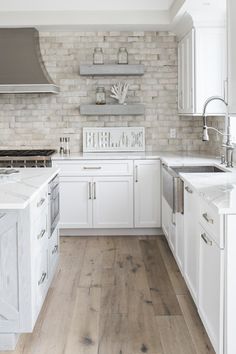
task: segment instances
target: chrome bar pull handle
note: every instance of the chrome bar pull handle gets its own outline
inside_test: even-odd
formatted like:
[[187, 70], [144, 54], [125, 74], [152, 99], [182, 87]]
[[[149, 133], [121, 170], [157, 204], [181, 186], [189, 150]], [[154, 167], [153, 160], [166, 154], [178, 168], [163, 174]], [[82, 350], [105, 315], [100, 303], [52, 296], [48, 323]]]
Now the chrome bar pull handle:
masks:
[[92, 198], [92, 184], [93, 183], [89, 182], [89, 200], [93, 199]]
[[44, 235], [46, 231], [46, 229], [42, 229], [44, 230], [40, 230], [42, 231], [38, 234], [37, 238], [39, 241], [42, 237], [43, 238]]
[[214, 221], [211, 217], [210, 219], [207, 213], [205, 213], [201, 215], [203, 216], [203, 217], [208, 223], [213, 224], [214, 224]]
[[44, 280], [45, 281], [47, 273], [45, 272], [43, 272], [41, 277], [39, 281], [38, 282], [38, 286], [42, 284], [43, 284]]
[[93, 198], [95, 201], [97, 197], [96, 192], [96, 182], [94, 182], [93, 185], [94, 189], [93, 187]]
[[212, 242], [207, 236], [204, 232], [202, 235], [201, 233], [201, 237], [207, 245], [212, 246]]
[[84, 166], [83, 169], [86, 170], [99, 170], [103, 167], [99, 166]]
[[37, 203], [37, 207], [39, 207], [43, 205], [46, 199], [45, 198], [41, 198], [41, 200]]
[[185, 189], [188, 193], [192, 194], [194, 192], [187, 186], [186, 185]]
[[55, 245], [53, 250], [52, 251], [52, 255], [53, 255], [58, 252], [58, 245]]
[[138, 165], [136, 165], [135, 168], [135, 182], [138, 183]]

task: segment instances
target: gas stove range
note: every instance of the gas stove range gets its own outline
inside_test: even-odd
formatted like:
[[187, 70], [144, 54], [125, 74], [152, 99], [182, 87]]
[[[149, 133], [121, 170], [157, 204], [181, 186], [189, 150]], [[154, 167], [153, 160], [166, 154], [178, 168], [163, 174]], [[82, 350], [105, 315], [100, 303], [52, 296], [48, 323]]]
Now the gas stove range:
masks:
[[24, 149], [26, 150], [0, 150], [0, 167], [7, 168], [11, 168], [16, 167], [20, 168], [31, 167], [31, 168], [36, 167], [51, 167], [52, 163], [51, 162], [51, 157], [56, 151], [57, 150], [49, 149], [41, 149], [39, 150], [35, 149], [29, 150]]

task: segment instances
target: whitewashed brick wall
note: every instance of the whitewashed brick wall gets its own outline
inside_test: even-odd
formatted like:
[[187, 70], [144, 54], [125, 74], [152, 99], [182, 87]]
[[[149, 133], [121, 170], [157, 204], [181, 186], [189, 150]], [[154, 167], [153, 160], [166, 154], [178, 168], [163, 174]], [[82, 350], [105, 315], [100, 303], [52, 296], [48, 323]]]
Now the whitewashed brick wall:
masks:
[[[58, 148], [60, 136], [71, 136], [71, 151], [77, 152], [82, 150], [82, 128], [88, 126], [144, 126], [146, 130], [146, 150], [183, 150], [198, 151], [208, 148], [200, 140], [202, 122], [201, 118], [183, 117], [179, 118], [177, 114], [177, 43], [174, 35], [164, 32], [40, 32], [41, 52], [48, 71], [53, 79], [60, 87], [60, 95], [40, 94], [8, 94], [0, 95], [0, 146], [4, 147], [39, 148], [47, 147]], [[109, 102], [109, 88], [119, 80], [127, 80], [130, 84], [130, 90], [128, 96], [128, 102], [143, 102], [146, 106], [146, 116], [98, 117], [88, 117], [79, 115], [79, 104], [84, 103], [92, 103], [95, 99], [95, 91], [97, 86], [104, 86], [107, 91], [107, 97]], [[97, 78], [79, 77], [79, 64], [92, 63], [93, 48], [98, 46], [104, 49], [105, 63], [116, 63], [118, 48], [124, 46], [129, 50], [129, 63], [141, 63], [145, 65], [145, 75], [141, 77], [125, 77], [119, 78], [111, 77]], [[177, 138], [171, 140], [169, 136], [170, 128], [176, 128]]]

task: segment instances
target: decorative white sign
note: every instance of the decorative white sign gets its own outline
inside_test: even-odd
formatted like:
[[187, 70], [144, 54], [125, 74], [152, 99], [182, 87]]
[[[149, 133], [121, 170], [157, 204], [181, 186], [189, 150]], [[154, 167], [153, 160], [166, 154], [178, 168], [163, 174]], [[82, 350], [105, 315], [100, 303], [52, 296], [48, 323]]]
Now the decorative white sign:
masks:
[[145, 151], [145, 131], [144, 127], [117, 127], [113, 128], [83, 128], [83, 152], [118, 152]]

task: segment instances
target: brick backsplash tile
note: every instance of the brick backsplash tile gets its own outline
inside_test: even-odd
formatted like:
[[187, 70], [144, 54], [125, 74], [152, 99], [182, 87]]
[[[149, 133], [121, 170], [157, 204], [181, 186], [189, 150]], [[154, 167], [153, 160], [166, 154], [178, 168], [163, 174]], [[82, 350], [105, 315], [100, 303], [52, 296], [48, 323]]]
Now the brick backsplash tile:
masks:
[[[47, 147], [58, 148], [60, 136], [71, 136], [71, 150], [76, 153], [82, 149], [82, 127], [146, 126], [146, 147], [147, 151], [160, 150], [209, 150], [217, 145], [215, 140], [210, 144], [203, 144], [200, 140], [202, 119], [193, 117], [179, 117], [177, 113], [177, 43], [176, 38], [173, 34], [166, 32], [129, 32], [106, 31], [92, 32], [45, 32], [41, 31], [40, 36], [41, 53], [47, 69], [52, 78], [60, 87], [60, 95], [34, 94], [6, 94], [0, 95], [0, 141], [1, 147], [20, 147], [37, 148]], [[83, 103], [94, 103], [96, 86], [104, 86], [107, 92], [107, 101], [112, 102], [109, 93], [110, 87], [118, 81], [127, 81], [131, 84], [128, 96], [128, 102], [143, 102], [146, 106], [145, 116], [101, 117], [80, 116], [79, 105]], [[116, 63], [118, 48], [124, 46], [129, 50], [129, 63], [141, 63], [145, 65], [145, 74], [141, 77], [79, 77], [79, 64], [91, 64], [93, 60], [93, 49], [98, 46], [102, 47], [104, 52], [104, 60], [108, 63]], [[177, 139], [169, 139], [169, 129], [175, 127]]]

